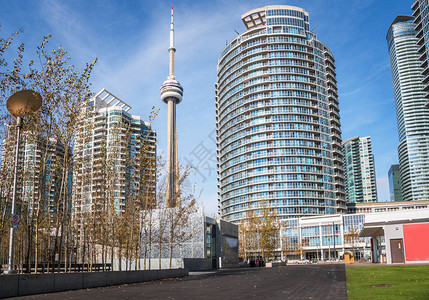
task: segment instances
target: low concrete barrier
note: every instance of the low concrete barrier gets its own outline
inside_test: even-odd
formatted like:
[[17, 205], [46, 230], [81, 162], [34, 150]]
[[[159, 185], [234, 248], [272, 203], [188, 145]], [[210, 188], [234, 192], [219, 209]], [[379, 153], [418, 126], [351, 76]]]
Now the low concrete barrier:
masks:
[[[19, 295], [26, 295], [44, 293], [55, 292], [55, 281], [54, 274], [23, 274], [19, 275], [18, 283]], [[9, 274], [4, 276], [10, 276]]]
[[83, 288], [88, 288], [103, 287], [107, 285], [106, 282], [106, 273], [108, 272], [84, 272], [83, 274], [82, 272], [83, 278]]
[[0, 274], [0, 297], [11, 297], [19, 295], [18, 284], [19, 280], [19, 276], [15, 275], [6, 275], [2, 274], [1, 276]]
[[155, 280], [160, 278], [159, 275], [159, 270], [147, 270], [144, 274], [144, 281], [148, 281]]
[[111, 272], [106, 272], [106, 284], [107, 286], [114, 285], [119, 285], [128, 283], [126, 281], [127, 277], [126, 275], [127, 271], [115, 271]]
[[54, 274], [54, 286], [55, 292], [58, 292], [68, 290], [83, 289], [84, 287], [84, 276], [78, 273], [56, 273], [58, 274]]
[[184, 268], [189, 269], [187, 270], [194, 271], [209, 270], [213, 269], [212, 265], [212, 261], [211, 259], [197, 258], [185, 258], [183, 259], [184, 263]]
[[126, 274], [126, 282], [128, 283], [132, 283], [143, 282], [144, 280], [144, 273], [143, 275], [141, 271], [127, 271]]
[[101, 287], [113, 285], [117, 285], [155, 280], [166, 278], [184, 277], [190, 273], [185, 269], [169, 269], [166, 270], [123, 271], [105, 272], [58, 273], [56, 274], [30, 274], [8, 275], [0, 275], [0, 298], [30, 295], [37, 294], [89, 288]]
[[287, 265], [286, 262], [272, 262], [272, 267], [286, 266]]

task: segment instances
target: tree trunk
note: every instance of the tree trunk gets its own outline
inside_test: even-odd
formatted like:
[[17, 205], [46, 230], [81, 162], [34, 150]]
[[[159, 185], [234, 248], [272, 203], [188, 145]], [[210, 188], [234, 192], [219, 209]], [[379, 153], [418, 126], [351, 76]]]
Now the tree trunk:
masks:
[[37, 274], [38, 264], [38, 246], [37, 248], [38, 242], [38, 231], [39, 233], [38, 227], [38, 223], [36, 218], [35, 236], [35, 253], [34, 257], [35, 265], [35, 269], [34, 273]]
[[119, 266], [118, 271], [122, 271], [122, 250], [121, 245], [119, 242], [118, 252]]
[[162, 236], [160, 232], [159, 238], [159, 242], [158, 240], [159, 246], [159, 265], [158, 267], [160, 271], [161, 269], [161, 258], [162, 256], [161, 254], [162, 250], [161, 252], [162, 248], [161, 249], [162, 245]]
[[60, 273], [61, 269], [61, 261], [62, 257], [62, 253], [61, 249], [62, 251], [63, 237], [63, 231], [61, 227], [61, 233], [58, 249], [58, 273]]
[[68, 237], [69, 239], [68, 233], [68, 229], [65, 237], [64, 257], [64, 272], [67, 273], [68, 271], [67, 264], [68, 266]]
[[27, 227], [27, 236], [28, 234], [27, 241], [27, 266], [26, 271], [27, 273], [31, 273], [31, 258], [32, 240], [32, 224], [30, 223]]

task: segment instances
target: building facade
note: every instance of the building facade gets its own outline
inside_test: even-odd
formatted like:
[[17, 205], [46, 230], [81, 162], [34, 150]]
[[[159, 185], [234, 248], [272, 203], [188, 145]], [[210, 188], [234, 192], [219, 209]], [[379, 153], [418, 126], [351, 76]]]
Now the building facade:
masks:
[[346, 215], [336, 214], [338, 215], [306, 217], [282, 220], [280, 235], [281, 260], [295, 260], [299, 261], [303, 259], [312, 260], [312, 259], [323, 260], [337, 260], [341, 258], [345, 252], [350, 252], [358, 260], [362, 258], [370, 259], [371, 247], [369, 240], [358, 236], [359, 232], [362, 228], [365, 221], [365, 214], [360, 214]]
[[401, 186], [400, 170], [400, 166], [397, 164], [393, 165], [392, 165], [388, 172], [389, 187], [390, 195], [390, 201], [402, 201]]
[[[308, 259], [327, 260], [340, 259], [345, 252], [349, 252], [355, 257], [355, 261], [362, 259], [374, 262], [385, 262], [389, 263], [390, 243], [385, 243], [383, 230], [379, 231], [370, 231], [368, 235], [361, 233], [365, 226], [371, 226], [382, 227], [389, 224], [385, 221], [391, 221], [391, 216], [395, 215], [405, 223], [414, 223], [416, 219], [429, 219], [429, 201], [408, 201], [404, 202], [347, 203], [347, 214], [340, 215], [305, 217], [285, 220], [281, 221], [280, 239], [279, 248], [276, 253], [277, 258], [295, 260]], [[419, 236], [414, 236], [416, 242], [423, 239], [423, 244], [426, 243], [426, 232], [422, 231]]]
[[221, 219], [237, 223], [250, 213], [258, 211], [261, 206], [275, 207], [277, 215], [280, 219], [302, 216], [339, 213], [345, 210], [343, 158], [341, 142], [341, 132], [334, 58], [330, 51], [310, 29], [308, 12], [298, 7], [280, 5], [258, 8], [241, 15], [246, 31], [233, 39], [221, 52], [217, 67], [216, 99], [218, 160], [219, 206]]
[[420, 65], [422, 68], [423, 81], [426, 101], [426, 106], [429, 107], [429, 57], [428, 53], [429, 49], [428, 41], [429, 43], [429, 24], [428, 20], [429, 16], [429, 4], [427, 0], [415, 0], [412, 6], [413, 12], [414, 22], [416, 26], [415, 28], [418, 47], [419, 57], [421, 63]]
[[409, 201], [395, 202], [361, 203], [347, 203], [347, 214], [362, 213], [374, 213], [383, 212], [400, 211], [417, 210], [422, 209], [429, 208], [429, 200], [425, 200], [421, 201]]
[[[63, 165], [65, 154], [64, 146], [54, 138], [46, 138], [25, 131], [20, 140], [20, 151], [18, 160], [17, 187], [17, 204], [25, 206], [28, 216], [42, 212], [53, 223], [58, 209], [63, 210], [63, 204], [71, 208], [71, 180], [66, 182], [69, 184], [63, 185]], [[3, 141], [2, 148], [2, 153], [0, 189], [1, 197], [8, 201], [12, 198], [13, 177], [15, 156], [15, 145], [16, 137], [14, 133], [15, 126], [10, 126], [6, 137]], [[67, 176], [71, 179], [71, 166], [70, 164]], [[71, 158], [71, 151], [68, 151], [69, 161]], [[60, 206], [58, 206], [60, 197], [62, 197]]]
[[184, 268], [190, 270], [206, 270], [218, 268], [225, 268], [238, 267], [238, 249], [239, 245], [238, 236], [238, 225], [233, 224], [219, 219], [215, 219], [206, 216], [202, 208], [192, 212], [187, 212], [185, 217], [180, 217], [180, 208], [174, 207], [173, 208], [155, 209], [148, 211], [141, 211], [142, 234], [140, 259], [147, 263], [140, 263], [150, 269], [157, 269]]
[[397, 16], [389, 28], [386, 38], [388, 45], [397, 118], [399, 138], [398, 154], [399, 158], [402, 189], [402, 198], [404, 201], [417, 200], [425, 200], [429, 199], [429, 147], [429, 110], [425, 107], [426, 99], [426, 95], [425, 88], [422, 82], [424, 77], [418, 52], [419, 48], [412, 16]]
[[348, 139], [343, 142], [344, 152], [344, 159], [346, 195], [346, 199], [348, 203], [373, 202], [377, 202], [377, 193], [374, 156], [372, 152], [371, 137], [359, 137], [357, 136], [352, 138]]
[[109, 92], [103, 89], [92, 98], [84, 111], [75, 142], [74, 155], [73, 194], [73, 220], [80, 233], [87, 219], [91, 216], [95, 216], [102, 211], [108, 215], [124, 213], [129, 202], [138, 203], [140, 208], [149, 208], [154, 201], [156, 184], [155, 179], [156, 133], [152, 131], [150, 122], [145, 122], [138, 116], [129, 114], [130, 106]]
[[378, 240], [383, 240], [385, 250], [381, 253], [386, 256], [384, 261], [388, 264], [427, 264], [429, 261], [429, 240], [427, 237], [429, 233], [429, 209], [422, 209], [413, 211], [399, 211], [385, 212], [377, 214], [370, 214], [366, 215], [365, 221], [362, 229], [359, 235], [362, 237], [371, 237], [371, 245], [378, 245]]

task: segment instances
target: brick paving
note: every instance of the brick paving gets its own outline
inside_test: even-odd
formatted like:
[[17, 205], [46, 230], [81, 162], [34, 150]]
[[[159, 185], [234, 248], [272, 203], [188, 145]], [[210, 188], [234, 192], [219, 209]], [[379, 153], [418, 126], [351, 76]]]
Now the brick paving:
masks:
[[118, 286], [37, 295], [21, 297], [23, 299], [105, 299], [231, 299], [245, 299], [249, 298], [260, 299], [334, 299], [338, 300], [347, 299], [346, 278], [344, 264], [329, 264], [323, 265], [311, 264], [309, 265], [290, 265], [285, 267], [269, 268], [255, 268], [222, 270], [215, 272], [200, 272], [195, 275], [182, 278], [162, 280]]

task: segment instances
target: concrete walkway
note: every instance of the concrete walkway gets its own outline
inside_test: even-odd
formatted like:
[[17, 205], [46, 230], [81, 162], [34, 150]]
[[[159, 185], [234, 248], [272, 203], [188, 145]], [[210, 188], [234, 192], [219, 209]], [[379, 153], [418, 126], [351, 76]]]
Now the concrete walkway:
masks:
[[297, 265], [273, 268], [256, 268], [221, 270], [216, 272], [203, 272], [179, 279], [161, 280], [143, 283], [93, 289], [81, 290], [23, 297], [22, 299], [96, 299], [213, 299], [245, 299], [249, 298], [266, 299], [347, 299], [345, 268], [343, 264], [321, 265]]

